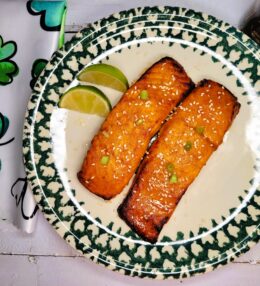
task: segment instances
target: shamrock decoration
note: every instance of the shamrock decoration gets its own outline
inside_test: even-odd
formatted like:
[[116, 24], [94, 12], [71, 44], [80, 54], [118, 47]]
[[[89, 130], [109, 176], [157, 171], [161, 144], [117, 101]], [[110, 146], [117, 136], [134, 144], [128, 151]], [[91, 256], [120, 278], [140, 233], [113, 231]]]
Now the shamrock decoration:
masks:
[[[0, 139], [3, 138], [7, 131], [9, 126], [9, 119], [0, 112]], [[7, 144], [13, 141], [15, 139], [13, 138], [3, 143], [0, 142], [0, 146], [6, 145]]]
[[7, 117], [2, 115], [2, 113], [0, 113], [0, 140], [3, 137], [8, 129], [9, 125], [9, 121]]
[[30, 85], [30, 86], [32, 90], [40, 74], [46, 65], [48, 61], [44, 59], [38, 59], [34, 61], [31, 72], [32, 80], [31, 78]]
[[[9, 125], [9, 119], [0, 112], [0, 139], [5, 135], [8, 129]], [[0, 143], [0, 147], [1, 146], [5, 145], [13, 141], [15, 139], [13, 138], [7, 141], [8, 142]], [[1, 158], [0, 161], [0, 170], [1, 172], [2, 165]]]
[[5, 85], [9, 84], [13, 81], [13, 77], [17, 75], [19, 70], [17, 65], [14, 61], [10, 60], [16, 53], [17, 51], [17, 47], [15, 42], [13, 41], [5, 42], [4, 44], [3, 39], [0, 35], [0, 85]]
[[47, 31], [59, 31], [60, 29], [64, 11], [66, 6], [64, 2], [62, 1], [28, 1], [27, 4], [27, 9], [30, 14], [36, 16], [40, 15], [40, 24], [42, 28], [43, 29]]

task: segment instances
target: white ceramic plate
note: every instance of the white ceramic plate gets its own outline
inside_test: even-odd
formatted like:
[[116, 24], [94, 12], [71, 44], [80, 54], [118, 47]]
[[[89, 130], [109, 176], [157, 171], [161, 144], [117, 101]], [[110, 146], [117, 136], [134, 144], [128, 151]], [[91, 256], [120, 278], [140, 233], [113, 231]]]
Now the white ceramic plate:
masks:
[[[24, 155], [27, 172], [36, 200], [47, 219], [64, 239], [72, 246], [93, 260], [105, 265], [110, 269], [134, 276], [157, 278], [184, 277], [208, 271], [233, 259], [240, 253], [245, 251], [259, 239], [259, 205], [260, 201], [259, 180], [259, 137], [260, 109], [259, 101], [260, 83], [259, 52], [256, 44], [236, 29], [208, 15], [180, 8], [162, 7], [145, 7], [122, 12], [101, 20], [81, 31], [61, 50], [57, 51], [38, 80], [28, 106], [24, 131]], [[140, 239], [118, 216], [117, 208], [127, 193], [129, 186], [119, 195], [110, 201], [105, 201], [89, 192], [80, 184], [76, 176], [91, 141], [104, 119], [94, 115], [82, 114], [58, 108], [59, 97], [69, 88], [77, 84], [76, 75], [87, 65], [101, 62], [111, 64], [121, 69], [131, 83], [135, 82], [145, 70], [158, 60], [166, 56], [173, 57], [182, 65], [195, 83], [205, 78], [212, 79], [226, 86], [238, 99], [241, 105], [240, 112], [225, 137], [223, 143], [212, 156], [182, 199], [170, 220], [164, 227], [156, 244], [150, 244]], [[120, 98], [121, 94], [113, 90], [103, 88], [114, 106]]]

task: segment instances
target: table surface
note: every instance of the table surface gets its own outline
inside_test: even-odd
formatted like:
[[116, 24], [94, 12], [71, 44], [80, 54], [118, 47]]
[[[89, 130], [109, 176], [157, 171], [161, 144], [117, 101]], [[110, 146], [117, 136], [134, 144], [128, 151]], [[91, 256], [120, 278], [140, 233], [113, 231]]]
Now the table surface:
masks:
[[[6, 222], [0, 221], [0, 271], [1, 285], [5, 286], [9, 285], [24, 286], [36, 285], [40, 286], [53, 285], [107, 285], [111, 286], [132, 285], [159, 285], [166, 286], [171, 285], [202, 286], [206, 285], [217, 286], [222, 285], [237, 286], [244, 285], [253, 286], [260, 285], [260, 244], [256, 245], [247, 253], [241, 256], [233, 262], [226, 266], [209, 273], [184, 280], [164, 281], [156, 281], [123, 276], [106, 269], [102, 266], [97, 265], [83, 257], [63, 241], [39, 212], [36, 228], [33, 234], [25, 234]], [[66, 40], [70, 39], [77, 30], [88, 23], [115, 12], [139, 6], [150, 5], [172, 5], [173, 1], [139, 0], [126, 1], [122, 0], [94, 0], [90, 1], [78, 0], [68, 0], [69, 4], [66, 29]], [[219, 1], [197, 0], [175, 0], [173, 4], [202, 11], [222, 19], [237, 27], [241, 27], [247, 18], [253, 15], [260, 6], [260, 0], [225, 0], [225, 7], [219, 6]]]

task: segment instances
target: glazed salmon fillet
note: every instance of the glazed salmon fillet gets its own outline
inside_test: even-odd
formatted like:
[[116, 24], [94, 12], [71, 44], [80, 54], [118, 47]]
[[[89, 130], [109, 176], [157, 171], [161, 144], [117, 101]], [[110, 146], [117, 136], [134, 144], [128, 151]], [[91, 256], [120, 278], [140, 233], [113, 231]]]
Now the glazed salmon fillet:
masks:
[[180, 64], [171, 58], [166, 57], [154, 64], [141, 78], [126, 91], [119, 102], [110, 113], [93, 139], [91, 145], [84, 160], [81, 170], [78, 174], [79, 181], [91, 192], [105, 199], [110, 199], [119, 194], [128, 183], [134, 174], [140, 162], [148, 147], [151, 138], [157, 133], [163, 122], [169, 114], [180, 102], [193, 86], [192, 82]]
[[121, 218], [138, 234], [144, 239], [152, 243], [156, 242], [164, 224], [168, 221], [184, 193], [197, 176], [211, 155], [221, 143], [225, 134], [239, 110], [240, 106], [236, 99], [226, 88], [215, 82], [208, 80], [204, 80], [190, 93], [177, 109], [173, 115], [163, 126], [159, 133], [158, 139], [152, 145], [147, 156], [143, 160], [135, 180], [126, 198], [118, 208], [118, 212]]

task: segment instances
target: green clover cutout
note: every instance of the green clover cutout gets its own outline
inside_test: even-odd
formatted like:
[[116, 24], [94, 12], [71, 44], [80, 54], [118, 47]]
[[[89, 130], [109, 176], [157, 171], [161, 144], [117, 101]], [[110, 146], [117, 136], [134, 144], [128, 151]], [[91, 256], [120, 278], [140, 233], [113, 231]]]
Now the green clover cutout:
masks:
[[17, 65], [14, 61], [10, 60], [16, 53], [17, 51], [17, 46], [15, 42], [13, 41], [5, 42], [4, 44], [3, 39], [0, 35], [0, 85], [5, 85], [9, 84], [13, 81], [13, 77], [17, 75], [19, 70]]
[[[5, 135], [9, 127], [9, 119], [0, 112], [0, 139]], [[11, 138], [11, 139], [3, 143], [0, 142], [0, 146], [6, 145], [12, 142], [15, 138]], [[2, 162], [0, 158], [0, 172], [2, 168]]]
[[[9, 127], [9, 119], [0, 112], [0, 139], [2, 139], [6, 133]], [[10, 143], [15, 139], [13, 138], [3, 143], [0, 142], [0, 146], [2, 146]]]
[[34, 16], [39, 16], [40, 14], [40, 24], [42, 28], [43, 29], [47, 31], [58, 31], [60, 30], [64, 12], [66, 8], [66, 5], [64, 1], [28, 1], [27, 4], [27, 9], [30, 14]]
[[0, 140], [3, 137], [8, 129], [9, 125], [9, 119], [1, 113], [0, 114]]
[[30, 85], [31, 89], [33, 89], [36, 82], [39, 76], [46, 65], [48, 61], [44, 59], [36, 59], [33, 64], [31, 72], [32, 80], [31, 78]]

